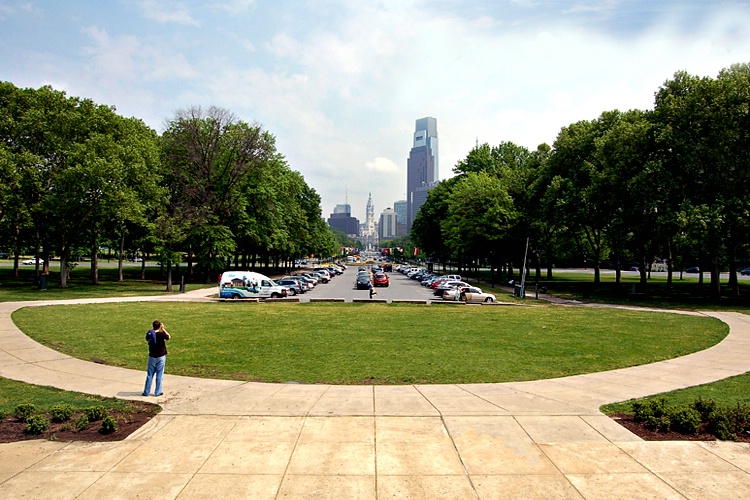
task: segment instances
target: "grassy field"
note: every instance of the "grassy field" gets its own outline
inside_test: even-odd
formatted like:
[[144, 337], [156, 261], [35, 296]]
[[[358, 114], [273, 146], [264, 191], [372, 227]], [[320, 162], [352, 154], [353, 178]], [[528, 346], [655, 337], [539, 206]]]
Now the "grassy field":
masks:
[[4, 412], [8, 415], [12, 415], [15, 408], [18, 404], [30, 402], [34, 405], [39, 413], [48, 413], [55, 404], [69, 404], [77, 409], [83, 409], [92, 406], [101, 406], [119, 411], [127, 411], [127, 401], [114, 398], [107, 398], [70, 391], [65, 391], [50, 387], [38, 386], [17, 381], [0, 378], [0, 412]]
[[169, 342], [168, 373], [225, 379], [340, 384], [468, 383], [531, 380], [614, 369], [672, 358], [714, 345], [726, 335], [728, 326], [712, 318], [600, 308], [520, 307], [445, 307], [405, 304], [260, 303], [140, 303], [34, 307], [17, 310], [12, 318], [21, 329], [39, 342], [79, 358], [143, 370], [146, 348], [144, 334], [153, 319], [163, 320], [174, 339]]
[[[732, 407], [739, 403], [750, 403], [750, 373], [741, 375], [702, 385], [650, 396], [641, 400], [667, 399], [668, 405], [685, 407], [690, 405], [698, 398], [714, 400], [720, 406]], [[616, 413], [632, 413], [632, 400], [610, 404], [600, 407], [601, 411], [608, 415]]]
[[[666, 273], [652, 273], [645, 289], [640, 286], [638, 272], [623, 272], [621, 284], [617, 285], [614, 270], [602, 270], [600, 284], [593, 285], [593, 270], [555, 270], [552, 280], [540, 279], [537, 285], [546, 287], [550, 294], [564, 298], [614, 304], [680, 309], [709, 310], [732, 310], [747, 312], [750, 307], [750, 280], [746, 277], [739, 277], [740, 297], [732, 296], [726, 285], [727, 276], [722, 274], [722, 298], [717, 302], [710, 299], [710, 280], [707, 272], [704, 277], [704, 283], [700, 283], [697, 274], [683, 274], [681, 280], [679, 272], [674, 274], [672, 284], [668, 285]], [[526, 283], [526, 296], [533, 297], [536, 280], [533, 273]], [[483, 273], [480, 278], [486, 282], [490, 277]], [[470, 281], [475, 282], [475, 278], [471, 276]], [[541, 276], [547, 276], [545, 271]]]
[[[118, 273], [116, 261], [107, 262], [103, 261], [100, 265], [99, 276], [100, 284], [91, 285], [90, 272], [90, 263], [85, 262], [73, 268], [67, 289], [59, 289], [59, 262], [51, 263], [51, 273], [46, 279], [46, 290], [40, 290], [35, 273], [34, 266], [19, 266], [19, 277], [13, 276], [11, 262], [7, 260], [0, 260], [0, 302], [17, 301], [50, 300], [88, 298], [114, 296], [143, 296], [166, 294], [166, 278], [156, 264], [147, 266], [146, 279], [140, 279], [141, 268], [139, 263], [127, 263], [124, 267], [124, 282], [118, 282]], [[186, 291], [215, 285], [199, 283], [186, 283]], [[173, 275], [173, 290], [179, 294], [179, 275], [176, 271]]]

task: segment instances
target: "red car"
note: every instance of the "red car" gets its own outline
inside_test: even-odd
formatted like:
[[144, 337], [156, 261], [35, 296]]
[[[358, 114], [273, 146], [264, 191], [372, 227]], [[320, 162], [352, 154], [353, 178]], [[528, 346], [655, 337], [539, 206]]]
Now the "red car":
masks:
[[373, 284], [375, 286], [388, 287], [389, 285], [389, 279], [387, 275], [383, 273], [377, 273], [374, 275]]

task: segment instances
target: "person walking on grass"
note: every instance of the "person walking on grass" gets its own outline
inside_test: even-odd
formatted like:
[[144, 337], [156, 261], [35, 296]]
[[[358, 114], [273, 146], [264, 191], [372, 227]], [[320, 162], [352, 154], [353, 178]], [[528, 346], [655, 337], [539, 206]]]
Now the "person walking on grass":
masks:
[[152, 381], [155, 374], [156, 382], [154, 396], [160, 396], [163, 394], [162, 387], [162, 382], [167, 354], [166, 341], [171, 339], [171, 335], [166, 330], [164, 324], [157, 320], [152, 323], [153, 328], [146, 333], [146, 337], [149, 347], [149, 357], [147, 370], [147, 374], [143, 396], [148, 396], [150, 392]]

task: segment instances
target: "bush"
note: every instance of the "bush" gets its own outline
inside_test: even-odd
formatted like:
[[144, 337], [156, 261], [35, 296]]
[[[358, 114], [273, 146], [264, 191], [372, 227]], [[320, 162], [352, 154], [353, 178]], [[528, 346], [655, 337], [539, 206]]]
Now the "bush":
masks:
[[114, 417], [110, 416], [106, 416], [102, 421], [102, 425], [100, 429], [100, 433], [104, 434], [108, 434], [117, 431], [118, 427], [117, 421]]
[[26, 431], [27, 433], [36, 435], [41, 434], [49, 429], [50, 423], [46, 417], [39, 415], [28, 417], [27, 422]]
[[632, 405], [635, 421], [645, 423], [649, 429], [657, 431], [669, 431], [671, 424], [670, 411], [666, 401], [663, 397], [659, 399], [643, 401], [634, 401]]
[[33, 415], [36, 410], [35, 406], [30, 403], [23, 403], [16, 406], [14, 413], [17, 419], [21, 421], [26, 421]]
[[727, 408], [719, 408], [711, 414], [709, 422], [708, 430], [720, 440], [735, 441], [737, 440], [737, 436], [734, 431], [734, 427], [730, 413], [732, 411]]
[[89, 420], [86, 414], [81, 414], [81, 415], [73, 421], [74, 425], [77, 431], [81, 431], [85, 430], [88, 426], [89, 424]]
[[73, 406], [69, 404], [55, 404], [51, 410], [52, 420], [56, 422], [63, 422], [69, 420], [75, 412], [75, 410]]
[[89, 422], [97, 421], [102, 420], [107, 416], [107, 409], [103, 406], [92, 406], [85, 410], [86, 415], [88, 418]]
[[708, 421], [712, 413], [716, 410], [717, 406], [716, 402], [711, 399], [704, 400], [700, 395], [693, 404], [693, 408], [698, 411], [701, 417], [702, 421]]
[[5, 419], [7, 416], [7, 412], [3, 410], [0, 410], [0, 423], [2, 423]]
[[688, 435], [693, 435], [697, 434], [700, 428], [702, 421], [700, 412], [694, 408], [690, 407], [674, 408], [670, 416], [671, 429], [677, 432]]
[[737, 440], [739, 434], [744, 434], [750, 431], [750, 406], [746, 404], [738, 403], [735, 407], [729, 408], [717, 408], [711, 415], [709, 421], [709, 431], [715, 435], [719, 440]]

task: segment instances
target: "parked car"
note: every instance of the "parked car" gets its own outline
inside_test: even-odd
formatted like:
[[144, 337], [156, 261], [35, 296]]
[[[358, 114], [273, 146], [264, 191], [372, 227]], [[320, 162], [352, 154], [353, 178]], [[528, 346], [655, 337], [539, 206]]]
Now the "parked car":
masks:
[[388, 287], [389, 285], [389, 280], [388, 276], [384, 273], [380, 272], [382, 273], [376, 273], [374, 276], [373, 281], [373, 286]]
[[358, 276], [355, 283], [355, 287], [357, 290], [368, 289], [369, 289], [370, 281], [369, 277], [363, 276]]
[[746, 275], [750, 275], [750, 267], [748, 268], [746, 268], [740, 271], [740, 274], [744, 276]]
[[315, 271], [314, 274], [316, 274], [320, 277], [320, 281], [324, 283], [328, 283], [331, 279], [329, 274], [325, 271]]
[[[21, 261], [22, 266], [23, 265], [35, 265], [37, 261], [37, 259], [31, 258], [33, 259], [28, 259]], [[40, 258], [38, 260], [40, 266], [44, 264], [44, 260]]]
[[[490, 293], [484, 293], [480, 288], [469, 286], [467, 287], [458, 287], [452, 290], [446, 291], [442, 298], [445, 300], [461, 300], [470, 303], [491, 303], [496, 301], [495, 295]], [[456, 295], [458, 295], [458, 299], [456, 299]]]
[[311, 279], [304, 276], [296, 275], [291, 275], [282, 279], [291, 279], [295, 280], [300, 283], [300, 284], [305, 291], [312, 290], [315, 286], [317, 282]]
[[276, 281], [277, 284], [287, 289], [288, 291], [288, 295], [293, 296], [304, 293], [306, 290], [302, 288], [301, 284], [297, 281], [292, 279], [281, 279]]
[[434, 295], [439, 296], [437, 297], [442, 297], [445, 292], [453, 289], [457, 287], [467, 287], [470, 285], [464, 282], [455, 280], [445, 281], [440, 285], [434, 289]]
[[685, 270], [686, 273], [693, 273], [695, 274], [700, 273], [700, 268], [698, 267], [690, 267]]

